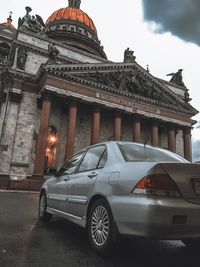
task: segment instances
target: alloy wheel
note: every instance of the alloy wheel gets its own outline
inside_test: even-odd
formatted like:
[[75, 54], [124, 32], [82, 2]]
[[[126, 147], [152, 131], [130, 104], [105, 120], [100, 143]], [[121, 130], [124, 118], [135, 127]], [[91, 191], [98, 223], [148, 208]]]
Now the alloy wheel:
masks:
[[108, 238], [109, 234], [109, 229], [110, 225], [108, 212], [107, 211], [105, 207], [101, 206], [97, 206], [92, 215], [91, 222], [91, 235], [95, 244], [100, 247], [101, 246], [103, 246], [106, 242]]
[[46, 198], [45, 194], [42, 194], [41, 199], [40, 197], [40, 202], [39, 215], [40, 217], [44, 216], [46, 209]]

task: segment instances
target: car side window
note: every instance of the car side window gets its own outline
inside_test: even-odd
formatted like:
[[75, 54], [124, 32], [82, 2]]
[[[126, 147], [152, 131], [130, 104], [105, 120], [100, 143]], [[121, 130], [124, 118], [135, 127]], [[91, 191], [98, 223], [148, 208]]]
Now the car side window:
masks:
[[105, 150], [105, 146], [98, 146], [96, 147], [90, 148], [85, 155], [81, 163], [78, 171], [85, 171], [89, 170], [96, 169], [100, 161]]
[[98, 165], [98, 168], [103, 168], [104, 167], [107, 160], [107, 150], [105, 149], [101, 158]]
[[65, 175], [74, 173], [75, 170], [77, 166], [82, 158], [84, 154], [85, 153], [80, 153], [76, 155], [69, 159], [63, 166], [59, 172], [59, 175]]

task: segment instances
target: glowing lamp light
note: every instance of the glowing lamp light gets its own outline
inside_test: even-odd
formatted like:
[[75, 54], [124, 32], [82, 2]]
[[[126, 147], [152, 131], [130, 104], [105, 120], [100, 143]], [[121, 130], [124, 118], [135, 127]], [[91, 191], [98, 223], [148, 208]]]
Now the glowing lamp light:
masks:
[[53, 143], [55, 143], [56, 142], [56, 138], [53, 136], [50, 137], [50, 142]]

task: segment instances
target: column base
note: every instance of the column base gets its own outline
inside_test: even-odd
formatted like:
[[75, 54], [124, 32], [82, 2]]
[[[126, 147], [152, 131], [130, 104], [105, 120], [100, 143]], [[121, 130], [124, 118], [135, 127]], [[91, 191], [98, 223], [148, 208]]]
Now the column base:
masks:
[[10, 178], [9, 179], [9, 174], [4, 173], [0, 173], [0, 179], [2, 179], [9, 180]]
[[45, 180], [44, 177], [44, 175], [42, 174], [34, 174], [30, 177], [28, 178], [30, 179], [41, 180]]

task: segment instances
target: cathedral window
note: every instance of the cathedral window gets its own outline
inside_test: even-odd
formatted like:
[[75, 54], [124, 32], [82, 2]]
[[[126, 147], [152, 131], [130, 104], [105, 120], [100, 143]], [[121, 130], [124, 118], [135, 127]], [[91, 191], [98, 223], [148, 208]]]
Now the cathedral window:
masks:
[[58, 28], [59, 30], [63, 30], [65, 27], [66, 26], [62, 24], [58, 26], [60, 27]]
[[83, 28], [79, 28], [79, 33], [84, 34], [84, 29]]
[[76, 32], [76, 27], [74, 26], [70, 26], [70, 30], [73, 32]]
[[5, 61], [7, 60], [9, 53], [10, 47], [6, 42], [2, 42], [1, 44], [0, 42], [0, 61], [6, 62]]

